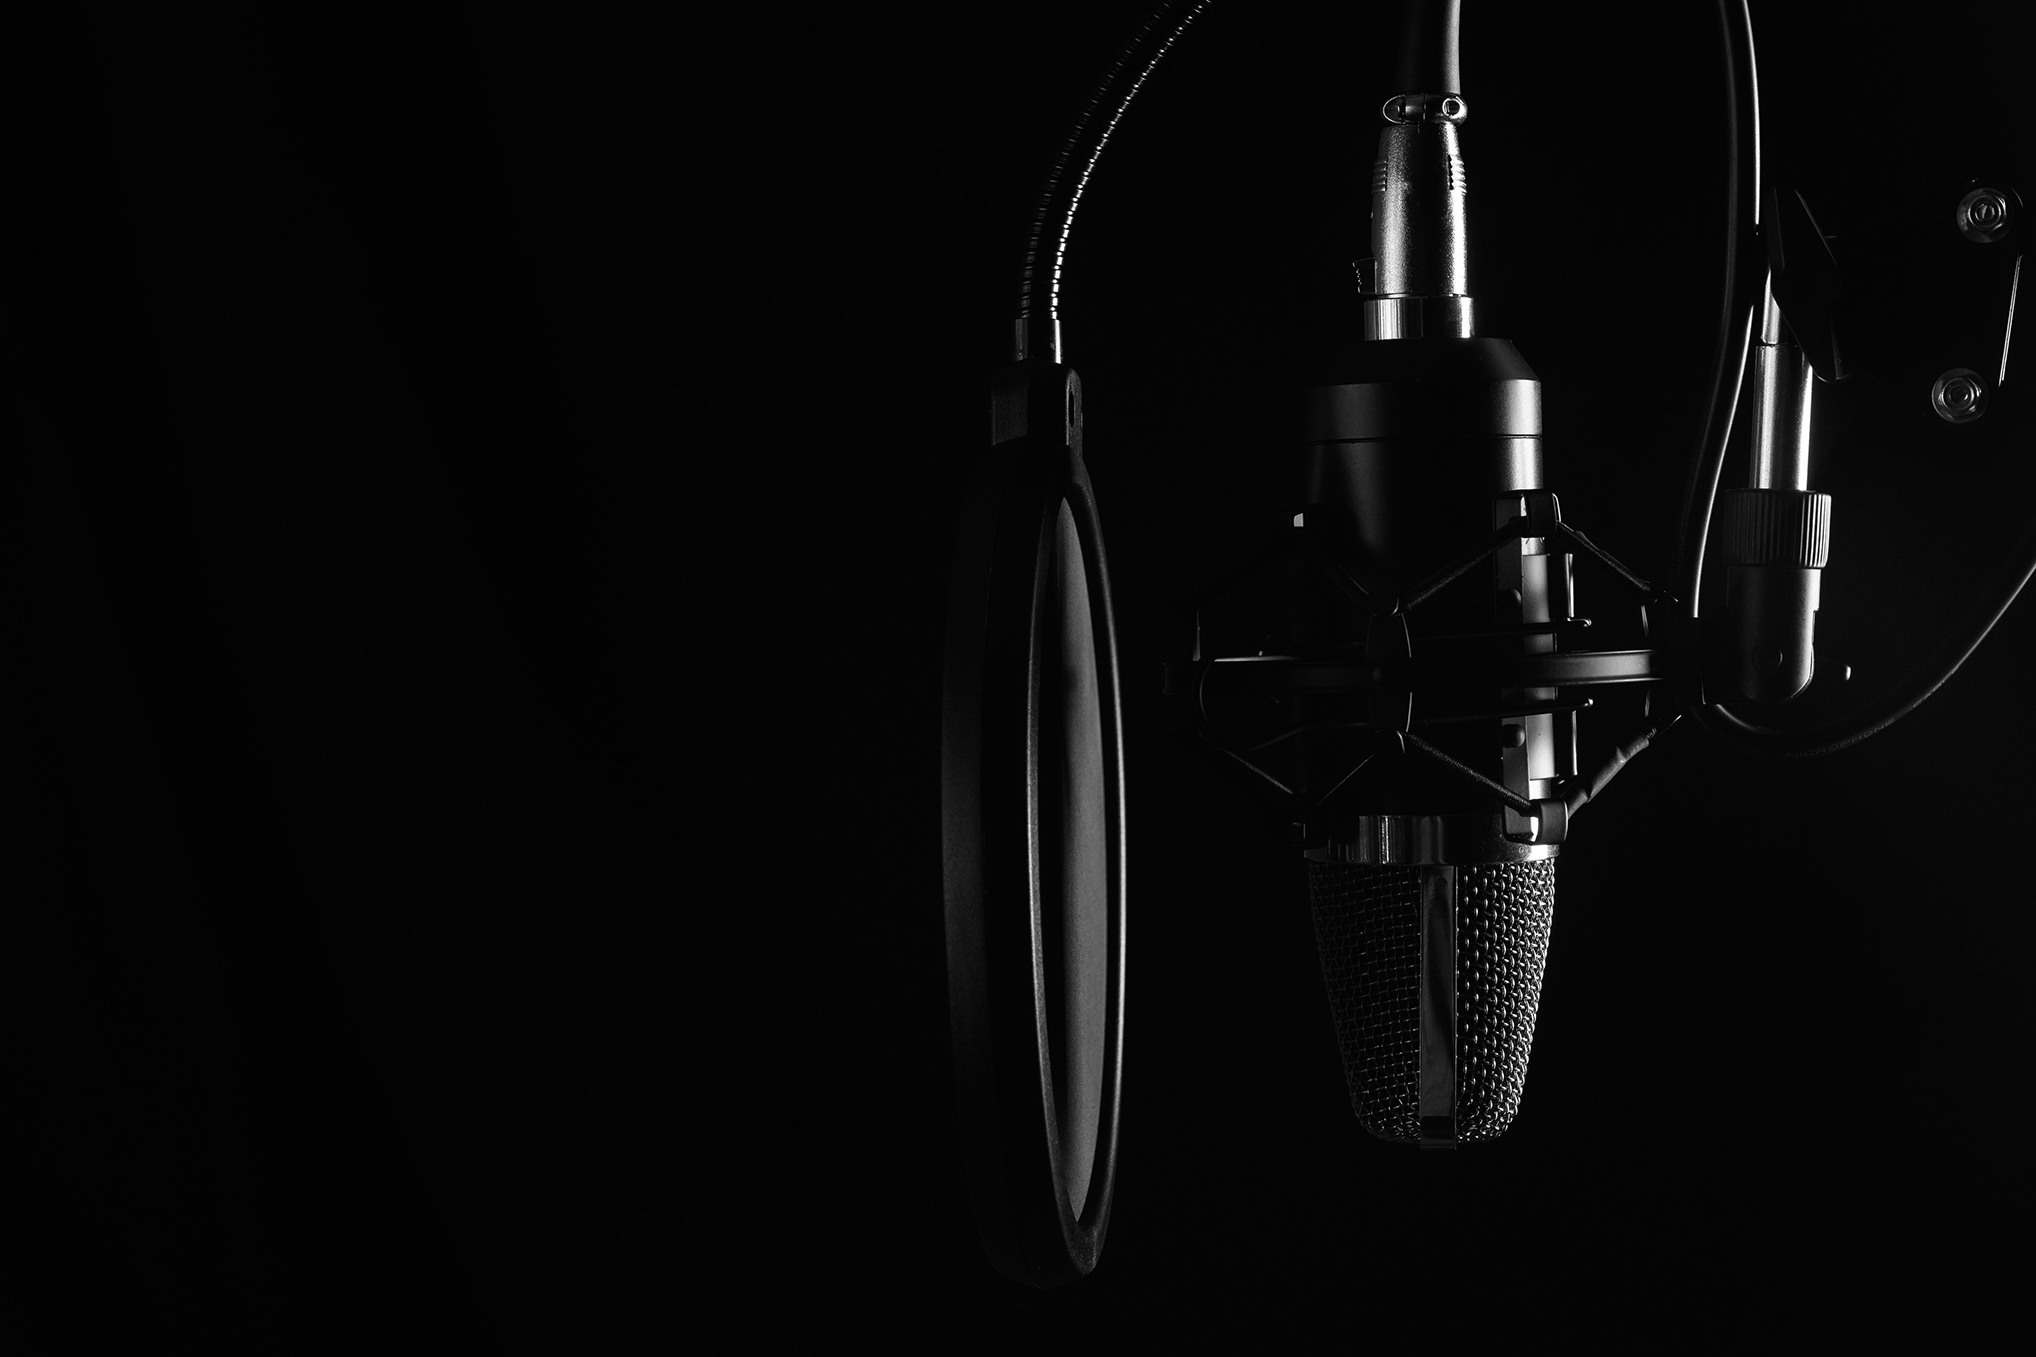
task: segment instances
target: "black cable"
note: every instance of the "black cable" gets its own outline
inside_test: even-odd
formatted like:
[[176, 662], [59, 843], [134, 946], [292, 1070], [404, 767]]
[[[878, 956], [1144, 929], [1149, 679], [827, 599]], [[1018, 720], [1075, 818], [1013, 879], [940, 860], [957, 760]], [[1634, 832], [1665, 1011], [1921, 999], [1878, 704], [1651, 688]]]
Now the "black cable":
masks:
[[1573, 816], [1608, 786], [1613, 779], [1656, 739], [1679, 721], [1682, 713], [1662, 709], [1620, 744], [1616, 744], [1601, 763], [1589, 773], [1570, 780], [1562, 788], [1568, 816]]
[[[1058, 362], [1057, 309], [1061, 266], [1075, 211], [1104, 146], [1152, 70], [1164, 58], [1182, 31], [1209, 6], [1212, 0], [1163, 0], [1141, 22], [1106, 69], [1072, 125], [1050, 167], [1027, 236], [1019, 289], [1017, 357], [1042, 356]], [[1043, 290], [1044, 334], [1028, 334], [1028, 323], [1040, 319]]]
[[1700, 614], [1699, 594], [1711, 515], [1739, 399], [1760, 299], [1761, 260], [1746, 248], [1758, 236], [1760, 195], [1760, 128], [1758, 88], [1750, 21], [1744, 0], [1719, 0], [1718, 7], [1726, 58], [1727, 165], [1727, 222], [1724, 295], [1710, 391], [1682, 501], [1673, 547], [1679, 593], [1692, 619]]
[[1744, 752], [1770, 758], [1808, 758], [1836, 752], [1875, 735], [1920, 706], [1945, 683], [1984, 640], [2036, 573], [2036, 522], [2017, 540], [2015, 554], [1956, 626], [1905, 680], [1875, 701], [1839, 719], [1798, 731], [1787, 731], [1755, 723], [1722, 706], [1701, 709], [1696, 715], [1703, 728]]
[[1395, 72], [1394, 93], [1462, 94], [1459, 53], [1460, 0], [1406, 0], [1403, 12], [1400, 47]]
[[[1710, 389], [1682, 499], [1671, 552], [1680, 596], [1692, 621], [1699, 615], [1702, 569], [1712, 512], [1738, 404], [1761, 296], [1762, 256], [1747, 251], [1748, 240], [1758, 241], [1760, 193], [1760, 128], [1758, 86], [1750, 19], [1744, 0], [1719, 0], [1718, 8], [1725, 61], [1727, 184], [1724, 289]], [[1564, 799], [1572, 816], [1597, 795], [1637, 756], [1678, 721], [1681, 713], [1663, 710], [1614, 748], [1598, 768], [1569, 782]]]

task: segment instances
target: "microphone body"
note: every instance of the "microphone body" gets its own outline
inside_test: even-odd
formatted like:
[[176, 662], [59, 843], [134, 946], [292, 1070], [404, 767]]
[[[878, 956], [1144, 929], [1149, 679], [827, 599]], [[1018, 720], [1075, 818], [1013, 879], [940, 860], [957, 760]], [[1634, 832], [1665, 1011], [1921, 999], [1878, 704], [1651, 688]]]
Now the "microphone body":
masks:
[[[1365, 1129], [1384, 1139], [1440, 1147], [1494, 1138], [1509, 1127], [1520, 1104], [1551, 931], [1556, 843], [1531, 843], [1535, 823], [1437, 760], [1394, 757], [1373, 758], [1355, 794], [1316, 813], [1303, 831], [1313, 925], [1353, 1107]], [[1544, 490], [1540, 382], [1510, 341], [1475, 336], [1465, 237], [1467, 183], [1457, 135], [1466, 107], [1457, 95], [1410, 94], [1387, 101], [1372, 182], [1372, 257], [1358, 266], [1366, 287], [1362, 338], [1324, 354], [1301, 395], [1300, 527], [1373, 595], [1399, 601], [1427, 574], [1528, 513], [1527, 496]], [[1452, 760], [1532, 802], [1575, 774], [1575, 719], [1552, 688], [1493, 688], [1477, 660], [1495, 650], [1545, 654], [1574, 609], [1571, 557], [1545, 536], [1519, 534], [1463, 579], [1423, 600], [1402, 619], [1409, 651], [1432, 661], [1404, 702], [1388, 700], [1400, 730], [1374, 736], [1387, 743], [1417, 735]], [[1357, 626], [1378, 630], [1320, 582], [1302, 590], [1297, 629], [1302, 647], [1318, 651], [1355, 646]], [[1305, 789], [1337, 773], [1333, 752], [1317, 742], [1298, 751], [1297, 779]], [[1297, 722], [1322, 723], [1333, 699], [1292, 698]]]
[[[1356, 1113], [1367, 1130], [1385, 1139], [1441, 1146], [1496, 1137], [1511, 1124], [1521, 1098], [1552, 920], [1556, 845], [1518, 841], [1530, 823], [1431, 760], [1381, 759], [1349, 809], [1309, 825], [1309, 891], [1321, 962]], [[1376, 592], [1399, 597], [1431, 567], [1472, 548], [1525, 511], [1525, 495], [1543, 489], [1540, 384], [1512, 344], [1501, 339], [1467, 338], [1369, 340], [1333, 355], [1303, 396], [1302, 523]], [[1479, 686], [1470, 663], [1459, 681], [1424, 682], [1408, 703], [1407, 722], [1440, 750], [1532, 801], [1575, 772], [1575, 716], [1562, 710], [1498, 717], [1478, 714], [1555, 705], [1553, 688], [1497, 689]], [[1408, 620], [1413, 652], [1466, 655], [1492, 647], [1551, 651], [1556, 635], [1526, 629], [1568, 619], [1574, 601], [1571, 562], [1544, 537], [1521, 536], [1495, 552], [1491, 564], [1421, 605]], [[1348, 644], [1349, 610], [1319, 589], [1305, 601], [1307, 645]]]

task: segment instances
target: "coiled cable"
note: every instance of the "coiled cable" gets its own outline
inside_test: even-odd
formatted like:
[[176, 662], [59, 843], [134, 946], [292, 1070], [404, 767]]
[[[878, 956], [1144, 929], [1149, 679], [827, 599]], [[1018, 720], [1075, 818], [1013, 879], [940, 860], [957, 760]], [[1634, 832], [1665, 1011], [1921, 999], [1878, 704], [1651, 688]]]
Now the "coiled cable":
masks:
[[1758, 83], [1749, 17], [1744, 0], [1717, 0], [1726, 54], [1727, 197], [1724, 293], [1710, 391], [1686, 483], [1673, 546], [1680, 595], [1692, 618], [1700, 613], [1700, 584], [1712, 511], [1742, 387], [1761, 292], [1762, 264], [1747, 248], [1758, 240], [1761, 175]]

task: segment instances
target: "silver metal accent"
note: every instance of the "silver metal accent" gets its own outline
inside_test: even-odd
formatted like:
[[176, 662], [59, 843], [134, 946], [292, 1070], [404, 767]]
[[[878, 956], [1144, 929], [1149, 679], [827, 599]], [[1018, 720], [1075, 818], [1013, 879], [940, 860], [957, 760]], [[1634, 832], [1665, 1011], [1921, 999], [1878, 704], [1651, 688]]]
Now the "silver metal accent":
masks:
[[1770, 281], [1764, 300], [1761, 336], [1752, 353], [1754, 394], [1751, 487], [1805, 491], [1809, 489], [1810, 434], [1815, 372], [1787, 332], [1774, 297]]
[[1978, 420], [1985, 412], [1988, 395], [1983, 376], [1969, 369], [1951, 369], [1941, 375], [1933, 385], [1931, 396], [1932, 405], [1939, 417], [1953, 424], [1965, 424]]
[[1771, 273], [1764, 282], [1760, 332], [1757, 343], [1772, 346], [1782, 343], [1785, 332], [1783, 319], [1773, 292], [1773, 279]]
[[1375, 297], [1366, 299], [1363, 308], [1364, 338], [1368, 340], [1414, 338], [1470, 338], [1474, 333], [1473, 298], [1466, 296], [1437, 297]]
[[1057, 315], [1015, 319], [1013, 325], [1013, 361], [1022, 361], [1032, 358], [1039, 358], [1051, 362], [1062, 362], [1061, 333], [1060, 321]]
[[1378, 260], [1376, 290], [1383, 296], [1468, 295], [1465, 214], [1467, 182], [1462, 165], [1457, 128], [1451, 123], [1393, 124], [1381, 129], [1372, 187], [1371, 253]]
[[1997, 378], [1997, 385], [2005, 385], [2006, 381], [2009, 349], [2011, 342], [2019, 289], [2019, 282], [2024, 256], [2018, 255], [2014, 263], [2010, 295], [2004, 332], [1999, 374]]
[[1445, 122], [1459, 127], [1468, 119], [1467, 103], [1459, 94], [1403, 93], [1388, 98], [1381, 109], [1381, 116], [1387, 122], [1395, 125], [1419, 122]]
[[1506, 838], [1503, 812], [1442, 815], [1364, 815], [1349, 829], [1338, 832], [1327, 846], [1306, 850], [1304, 855], [1311, 860], [1368, 865], [1459, 865], [1546, 860], [1559, 854], [1559, 845], [1525, 843]]
[[[1494, 553], [1495, 620], [1502, 624], [1541, 624], [1571, 617], [1569, 557], [1562, 553], [1550, 554], [1546, 535], [1522, 535], [1511, 547]], [[1523, 737], [1517, 744], [1508, 739], [1501, 746], [1499, 780], [1513, 793], [1530, 801], [1540, 799], [1549, 780], [1574, 770], [1573, 759], [1566, 767], [1557, 767], [1565, 734], [1574, 730], [1570, 718], [1545, 712], [1517, 719]], [[1494, 814], [1503, 835], [1541, 838], [1539, 818], [1508, 807]], [[1559, 696], [1553, 687], [1502, 688], [1499, 699], [1507, 706], [1551, 704]], [[1530, 512], [1526, 496], [1508, 494], [1494, 499], [1492, 524], [1497, 529]], [[1550, 633], [1523, 636], [1520, 647], [1529, 655], [1548, 656], [1556, 651], [1556, 637]]]
[[1966, 193], [1957, 206], [1955, 217], [1957, 227], [1964, 238], [1977, 243], [1992, 243], [2005, 237], [2014, 225], [2014, 205], [2007, 195], [1993, 188], [1981, 187]]
[[1374, 261], [1367, 280], [1372, 292], [1364, 307], [1367, 339], [1430, 338], [1469, 338], [1473, 333], [1473, 312], [1468, 285], [1466, 208], [1467, 180], [1460, 151], [1457, 119], [1447, 116], [1453, 97], [1434, 97], [1433, 115], [1413, 121], [1391, 121], [1391, 113], [1408, 111], [1407, 100], [1432, 96], [1399, 96], [1388, 104], [1389, 124], [1381, 129], [1371, 188], [1370, 252]]

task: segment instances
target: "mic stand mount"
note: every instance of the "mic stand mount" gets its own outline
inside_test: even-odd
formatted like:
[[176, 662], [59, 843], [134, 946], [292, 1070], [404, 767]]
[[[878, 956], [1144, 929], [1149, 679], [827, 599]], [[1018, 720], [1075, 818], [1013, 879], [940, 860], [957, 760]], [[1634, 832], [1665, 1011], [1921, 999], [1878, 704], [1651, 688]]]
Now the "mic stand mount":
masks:
[[[1753, 455], [1747, 487], [1719, 493], [1717, 539], [1725, 568], [1722, 606], [1703, 605], [1710, 701], [1693, 708], [1699, 726], [1737, 751], [1760, 757], [1808, 758], [1848, 747], [1885, 728], [1928, 699], [1970, 655], [2036, 571], [2036, 532], [2024, 534], [1997, 578], [1981, 590], [1966, 615], [1897, 682], [1839, 717], [1769, 726], [1767, 713], [1829, 676], [1838, 685], [1850, 676], [1847, 666], [1813, 666], [1818, 572], [1830, 546], [1830, 496], [1809, 493], [1809, 410], [1816, 389], [1860, 376], [1919, 421], [1975, 452], [2005, 459], [2019, 455], [2030, 424], [2029, 380], [2010, 364], [2025, 249], [2024, 204], [2015, 173], [1976, 161], [1940, 166], [1934, 182], [1900, 211], [1854, 202], [1839, 235], [1824, 231], [1803, 193], [1783, 182], [1769, 181], [1759, 226], [1747, 229], [1764, 257], [1764, 284], [1749, 274], [1736, 305], [1752, 309], [1759, 334], [1747, 375], [1754, 389]], [[1898, 260], [1907, 287], [1855, 286], [1859, 260]], [[1848, 272], [1832, 247], [1843, 235], [1855, 262]]]
[[[1487, 541], [1436, 568], [1401, 596], [1366, 586], [1331, 535], [1308, 527], [1303, 516], [1195, 595], [1184, 610], [1195, 636], [1189, 657], [1164, 664], [1164, 691], [1187, 715], [1174, 732], [1276, 819], [1280, 843], [1348, 861], [1446, 861], [1475, 843], [1507, 860], [1547, 857], [1566, 837], [1569, 818], [1680, 713], [1647, 714], [1598, 766], [1581, 775], [1574, 769], [1575, 717], [1595, 704], [1577, 691], [1626, 684], [1670, 684], [1683, 702], [1703, 700], [1700, 670], [1693, 646], [1563, 650], [1556, 645], [1588, 635], [1592, 619], [1572, 615], [1568, 567], [1576, 554], [1594, 561], [1640, 604], [1643, 631], [1650, 607], [1677, 617], [1679, 604], [1562, 520], [1556, 494], [1536, 490], [1501, 498], [1518, 509]], [[1284, 654], [1210, 655], [1204, 647], [1205, 618], [1210, 607], [1285, 562], [1297, 562], [1353, 605], [1364, 619], [1364, 640], [1347, 645], [1289, 646]], [[1417, 636], [1409, 624], [1416, 611], [1508, 549], [1554, 553], [1561, 547], [1560, 617]], [[1512, 748], [1524, 742], [1522, 719], [1552, 716], [1566, 727], [1569, 770], [1535, 796], [1523, 772], [1500, 781], [1441, 748], [1422, 733], [1441, 726], [1499, 722], [1498, 746]], [[1428, 766], [1486, 805], [1484, 812], [1365, 815], [1350, 824], [1347, 806], [1390, 765], [1407, 761]], [[1221, 728], [1208, 709], [1212, 695], [1285, 699], [1328, 699], [1363, 711], [1340, 719], [1303, 719], [1242, 739]], [[1327, 776], [1284, 777], [1253, 755], [1304, 736], [1368, 735], [1361, 752], [1330, 761]]]

